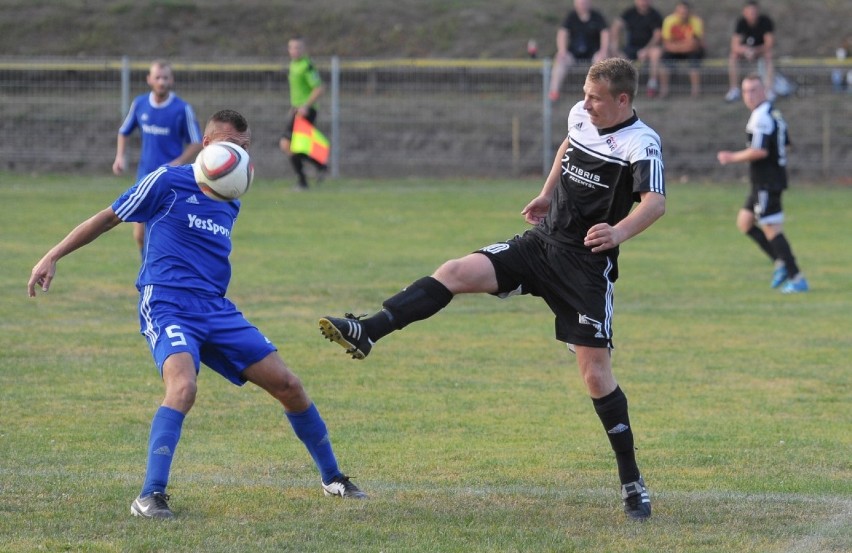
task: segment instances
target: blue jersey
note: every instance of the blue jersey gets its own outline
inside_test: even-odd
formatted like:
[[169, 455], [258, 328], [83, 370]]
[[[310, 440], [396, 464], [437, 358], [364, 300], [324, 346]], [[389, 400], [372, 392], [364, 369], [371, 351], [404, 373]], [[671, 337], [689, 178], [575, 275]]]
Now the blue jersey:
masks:
[[155, 105], [153, 93], [147, 93], [135, 98], [125, 119], [119, 130], [120, 135], [129, 136], [138, 126], [142, 137], [137, 179], [140, 179], [157, 168], [179, 157], [183, 151], [185, 144], [200, 143], [202, 136], [194, 111], [189, 104], [172, 92], [163, 104]]
[[150, 285], [185, 291], [203, 297], [224, 297], [231, 277], [229, 257], [231, 250], [231, 234], [240, 209], [240, 200], [225, 202], [212, 200], [203, 194], [196, 183], [191, 164], [174, 167], [161, 167], [141, 179], [112, 203], [112, 208], [122, 221], [146, 223], [143, 259], [136, 285], [139, 290]]

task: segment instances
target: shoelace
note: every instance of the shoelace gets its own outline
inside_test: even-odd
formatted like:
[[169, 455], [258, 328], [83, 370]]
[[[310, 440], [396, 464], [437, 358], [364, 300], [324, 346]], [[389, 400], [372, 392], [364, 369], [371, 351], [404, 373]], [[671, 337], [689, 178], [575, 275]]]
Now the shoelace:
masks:
[[151, 497], [152, 500], [158, 508], [169, 508], [167, 503], [170, 499], [170, 496], [167, 494], [154, 492]]
[[343, 475], [336, 479], [336, 482], [341, 483], [346, 491], [351, 491], [356, 490], [360, 491], [354, 483], [350, 481], [350, 477]]

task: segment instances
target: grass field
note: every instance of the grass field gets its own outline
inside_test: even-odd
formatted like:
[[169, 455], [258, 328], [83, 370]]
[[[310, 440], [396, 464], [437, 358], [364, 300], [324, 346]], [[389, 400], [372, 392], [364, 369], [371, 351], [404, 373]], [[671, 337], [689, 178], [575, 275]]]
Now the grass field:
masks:
[[139, 262], [126, 224], [60, 262], [51, 292], [29, 300], [24, 289], [32, 265], [73, 226], [108, 204], [127, 184], [126, 180], [0, 175], [0, 204], [4, 205], [0, 252], [0, 551], [90, 551], [649, 552], [846, 552], [852, 550], [852, 418], [850, 359], [852, 348], [852, 189], [795, 187], [786, 195], [787, 233], [814, 289], [808, 294], [786, 297], [768, 288], [771, 265], [733, 225], [746, 185], [670, 183], [667, 216], [623, 248], [616, 299], [614, 368], [629, 398], [641, 466], [652, 493], [654, 516], [647, 524], [629, 523], [622, 514], [612, 453], [566, 349], [553, 339], [552, 314], [535, 298], [459, 297], [438, 316], [386, 338], [363, 363], [349, 360], [338, 346], [322, 341], [315, 320], [325, 314], [373, 312], [384, 298], [451, 258], [523, 230], [519, 210], [539, 190], [539, 181], [331, 181], [306, 194], [290, 193], [289, 183], [260, 180], [246, 199], [236, 230], [231, 297], [272, 340], [302, 379], [329, 425], [341, 465], [372, 498], [362, 503], [323, 498], [316, 471], [274, 401], [256, 388], [234, 388], [205, 368], [200, 375], [198, 401], [186, 422], [169, 489], [177, 519], [166, 523], [130, 518], [129, 505], [142, 483], [149, 422], [163, 391], [137, 324], [134, 278]]

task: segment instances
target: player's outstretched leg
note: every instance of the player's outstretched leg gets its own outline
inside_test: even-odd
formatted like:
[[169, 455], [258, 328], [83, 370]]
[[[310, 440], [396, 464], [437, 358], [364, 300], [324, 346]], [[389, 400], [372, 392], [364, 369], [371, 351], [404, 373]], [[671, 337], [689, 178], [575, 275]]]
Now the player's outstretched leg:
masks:
[[342, 346], [353, 359], [363, 359], [370, 353], [373, 343], [367, 335], [359, 318], [350, 313], [346, 313], [344, 318], [326, 316], [319, 320], [320, 330], [325, 338]]
[[369, 317], [361, 316], [357, 317], [348, 312], [343, 318], [325, 317], [319, 320], [320, 330], [325, 337], [341, 346], [356, 359], [363, 359], [369, 354], [375, 342], [394, 331], [402, 329], [414, 322], [426, 319], [439, 312], [450, 303], [454, 295], [446, 286], [431, 275], [419, 279], [398, 293], [384, 301], [380, 311]]

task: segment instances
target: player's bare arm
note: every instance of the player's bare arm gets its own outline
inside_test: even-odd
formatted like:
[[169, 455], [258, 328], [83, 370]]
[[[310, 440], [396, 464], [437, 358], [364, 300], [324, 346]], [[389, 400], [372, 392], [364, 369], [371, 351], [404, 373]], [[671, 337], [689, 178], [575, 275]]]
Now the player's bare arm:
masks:
[[538, 196], [527, 204], [521, 213], [528, 224], [536, 225], [542, 222], [547, 215], [551, 201], [550, 197], [542, 196]]
[[665, 196], [655, 192], [645, 192], [640, 195], [641, 200], [638, 206], [632, 210], [630, 214], [614, 226], [604, 223], [597, 224], [590, 228], [584, 240], [584, 245], [591, 248], [592, 252], [596, 253], [613, 248], [642, 232], [650, 226], [665, 213]]
[[732, 163], [738, 163], [756, 161], [767, 157], [769, 153], [767, 149], [749, 147], [738, 151], [721, 151], [717, 153], [717, 159], [721, 165], [726, 165]]
[[126, 154], [125, 156], [127, 142], [127, 138], [119, 132], [117, 140], [116, 155], [112, 168], [115, 175], [122, 175], [126, 168]]
[[323, 85], [320, 85], [313, 89], [305, 104], [296, 108], [299, 113], [303, 116], [307, 116], [310, 108], [316, 103], [320, 96], [324, 93], [325, 89]]
[[521, 213], [524, 217], [526, 222], [533, 225], [539, 224], [546, 216], [549, 210], [553, 191], [560, 181], [562, 170], [562, 160], [570, 143], [567, 137], [558, 149], [550, 172], [539, 195], [527, 204], [524, 208]]
[[55, 274], [58, 260], [94, 240], [104, 233], [110, 230], [122, 222], [112, 209], [108, 207], [77, 226], [61, 241], [48, 251], [32, 270], [28, 285], [28, 297], [36, 297], [35, 287], [39, 285], [44, 293], [48, 291]]
[[195, 160], [199, 152], [204, 148], [201, 142], [189, 144], [187, 145], [180, 156], [168, 164], [172, 166], [176, 166], [191, 163]]

